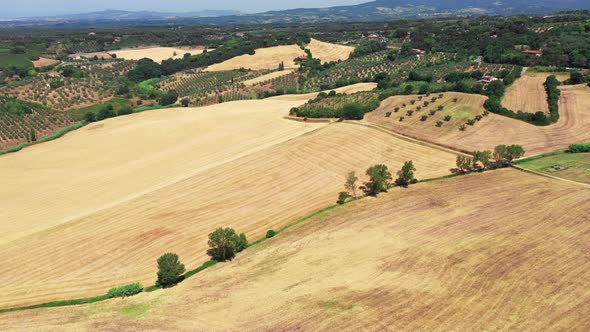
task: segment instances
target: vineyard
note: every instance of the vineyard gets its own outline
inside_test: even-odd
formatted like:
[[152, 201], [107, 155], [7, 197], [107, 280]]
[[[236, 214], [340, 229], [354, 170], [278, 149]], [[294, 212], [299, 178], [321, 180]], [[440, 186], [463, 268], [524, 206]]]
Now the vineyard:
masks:
[[68, 115], [63, 113], [54, 111], [48, 108], [38, 105], [21, 102], [12, 98], [0, 97], [0, 149], [23, 143], [34, 141], [50, 134], [61, 128], [66, 127], [73, 124], [77, 121]]
[[41, 73], [37, 76], [32, 78], [13, 82], [5, 86], [0, 87], [0, 94], [14, 97], [26, 101], [40, 103], [58, 110], [69, 110], [83, 107], [102, 102], [115, 96], [117, 87], [121, 85], [123, 76], [135, 65], [135, 61], [113, 61], [90, 64], [84, 63], [75, 63], [75, 66], [86, 74], [82, 77], [65, 77], [57, 71], [52, 71], [45, 73]]
[[165, 91], [175, 91], [179, 94], [180, 98], [188, 98], [191, 106], [205, 106], [221, 102], [238, 100], [251, 99], [252, 94], [247, 91], [244, 82], [269, 73], [271, 71], [254, 71], [240, 70], [209, 72], [203, 72], [199, 70], [189, 70], [174, 75], [159, 82], [158, 89]]
[[291, 109], [290, 114], [292, 116], [311, 118], [339, 118], [343, 117], [344, 109], [345, 105], [356, 104], [366, 107], [365, 112], [371, 111], [379, 106], [378, 92], [366, 91], [352, 94], [336, 94], [332, 92], [330, 94], [320, 93], [317, 98], [312, 100], [300, 107]]
[[412, 71], [419, 75], [428, 74], [429, 78], [434, 82], [442, 81], [447, 74], [454, 72], [471, 72], [479, 70], [485, 75], [491, 75], [498, 76], [504, 70], [512, 71], [515, 66], [507, 66], [495, 64], [485, 64], [477, 65], [465, 58], [446, 53], [437, 53], [420, 57], [403, 58], [393, 61], [387, 59], [387, 52], [383, 51], [339, 63], [330, 68], [307, 77], [301, 89], [307, 92], [331, 89], [353, 83], [365, 81], [373, 81], [376, 75], [380, 73], [387, 73], [393, 81], [405, 81]]

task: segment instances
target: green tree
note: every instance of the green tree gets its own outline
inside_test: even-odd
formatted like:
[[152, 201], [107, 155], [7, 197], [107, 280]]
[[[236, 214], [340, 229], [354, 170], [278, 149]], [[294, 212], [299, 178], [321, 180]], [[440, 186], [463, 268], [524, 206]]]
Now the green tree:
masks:
[[352, 197], [357, 200], [357, 195], [356, 193], [358, 177], [356, 176], [355, 172], [349, 172], [346, 177], [345, 186], [346, 190], [350, 193], [352, 193]]
[[477, 166], [478, 162], [481, 163], [486, 169], [490, 164], [491, 159], [492, 155], [492, 151], [476, 151], [473, 153], [473, 157], [474, 156], [472, 161], [474, 170]]
[[392, 179], [392, 176], [388, 169], [386, 165], [380, 164], [369, 167], [366, 172], [366, 175], [369, 176], [369, 182], [366, 183], [367, 192], [371, 195], [376, 195], [381, 192], [386, 191], [389, 186]]
[[36, 132], [32, 127], [30, 130], [30, 141], [33, 142], [37, 141]]
[[86, 112], [84, 116], [84, 120], [88, 123], [94, 122], [97, 121], [96, 114], [95, 114], [92, 112]]
[[414, 166], [412, 161], [406, 161], [402, 167], [400, 171], [396, 172], [398, 177], [395, 182], [395, 184], [399, 186], [406, 187], [411, 183], [415, 182], [414, 173], [417, 170]]
[[159, 101], [160, 105], [165, 106], [175, 104], [178, 99], [179, 96], [177, 92], [173, 90], [167, 92], [161, 97]]
[[184, 107], [188, 107], [190, 104], [190, 100], [187, 98], [183, 98], [181, 101], [181, 105]]
[[231, 228], [219, 228], [210, 234], [208, 243], [210, 248], [207, 250], [207, 254], [214, 259], [218, 261], [225, 261], [234, 258], [235, 254], [245, 249], [248, 245], [248, 243], [245, 234], [236, 234], [235, 230]]
[[357, 103], [351, 103], [353, 104], [348, 104], [343, 107], [343, 112], [342, 110], [343, 117], [344, 119], [351, 120], [361, 120], [364, 118], [365, 110], [363, 106]]
[[166, 253], [157, 259], [158, 266], [157, 281], [157, 285], [164, 287], [167, 287], [176, 284], [182, 280], [182, 275], [185, 271], [185, 267], [184, 264], [180, 263], [178, 255], [171, 253]]
[[472, 163], [472, 158], [470, 157], [465, 156], [461, 155], [458, 155], [456, 159], [456, 165], [459, 170], [464, 173], [465, 172], [469, 171]]

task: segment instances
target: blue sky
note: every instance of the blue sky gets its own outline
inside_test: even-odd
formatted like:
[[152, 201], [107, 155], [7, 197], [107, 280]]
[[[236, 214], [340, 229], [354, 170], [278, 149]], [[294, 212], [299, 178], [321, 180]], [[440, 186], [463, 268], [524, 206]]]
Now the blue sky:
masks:
[[7, 18], [34, 16], [46, 16], [97, 11], [108, 9], [135, 10], [144, 10], [174, 12], [186, 12], [207, 9], [232, 9], [250, 13], [271, 10], [307, 7], [325, 7], [363, 3], [371, 0], [213, 0], [98, 0], [19, 0], [5, 2], [0, 13], [0, 17]]

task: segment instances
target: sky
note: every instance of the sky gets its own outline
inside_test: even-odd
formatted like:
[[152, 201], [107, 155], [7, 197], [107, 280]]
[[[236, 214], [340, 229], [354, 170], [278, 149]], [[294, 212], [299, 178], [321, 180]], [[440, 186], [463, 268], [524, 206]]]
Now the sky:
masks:
[[370, 0], [213, 0], [97, 0], [20, 0], [5, 2], [0, 13], [0, 17], [5, 18], [58, 15], [90, 12], [108, 9], [161, 11], [166, 12], [186, 12], [210, 9], [227, 9], [236, 10], [248, 13], [253, 13], [265, 11], [298, 8], [313, 8], [357, 4], [372, 1]]

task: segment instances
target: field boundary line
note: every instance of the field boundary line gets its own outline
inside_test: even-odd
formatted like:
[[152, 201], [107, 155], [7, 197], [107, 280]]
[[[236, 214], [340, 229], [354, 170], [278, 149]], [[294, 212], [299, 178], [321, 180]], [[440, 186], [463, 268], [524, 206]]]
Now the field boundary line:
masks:
[[541, 176], [555, 180], [564, 182], [588, 188], [590, 188], [590, 185], [588, 184], [583, 183], [558, 177], [548, 174], [524, 168], [520, 166], [516, 165], [512, 165], [511, 167], [520, 171], [536, 175]]
[[344, 123], [362, 126], [376, 130], [386, 133], [403, 140], [421, 145], [430, 147], [441, 151], [451, 153], [456, 155], [460, 155], [472, 157], [471, 153], [461, 150], [452, 148], [447, 146], [434, 143], [417, 138], [407, 135], [399, 133], [378, 125], [360, 122], [344, 121]]

